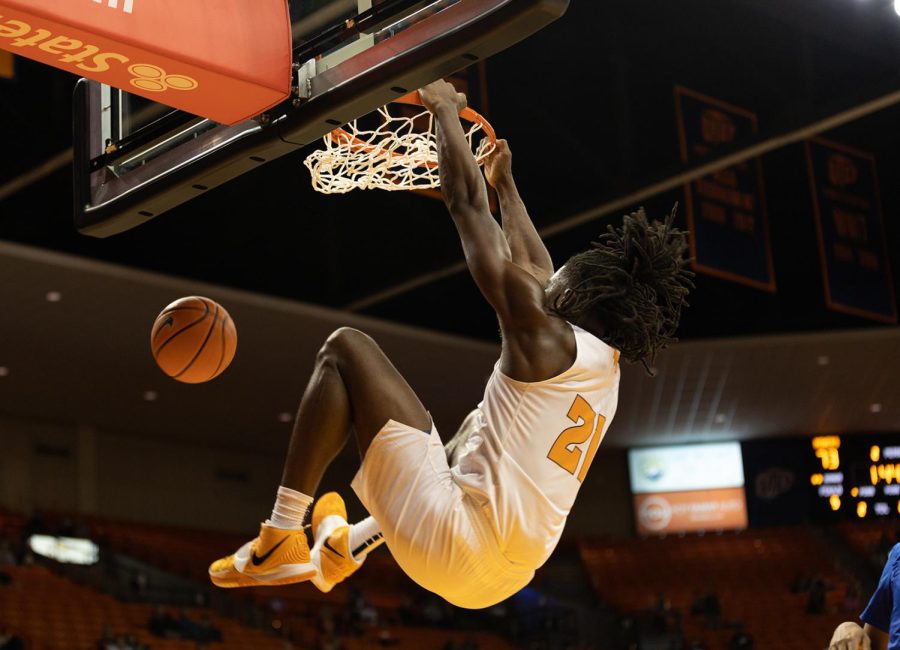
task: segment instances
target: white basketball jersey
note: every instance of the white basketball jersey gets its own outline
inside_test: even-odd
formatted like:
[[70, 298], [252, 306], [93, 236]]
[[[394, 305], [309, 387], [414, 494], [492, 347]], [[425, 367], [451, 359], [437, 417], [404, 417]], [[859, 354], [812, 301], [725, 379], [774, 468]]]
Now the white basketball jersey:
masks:
[[497, 363], [486, 387], [476, 429], [458, 455], [458, 462], [451, 469], [457, 482], [482, 508], [493, 528], [503, 554], [510, 562], [536, 568], [544, 563], [557, 544], [578, 491], [617, 408], [619, 379], [618, 352], [585, 330], [572, 325], [577, 345], [576, 360], [570, 368], [554, 378], [534, 383], [519, 382], [502, 374]]

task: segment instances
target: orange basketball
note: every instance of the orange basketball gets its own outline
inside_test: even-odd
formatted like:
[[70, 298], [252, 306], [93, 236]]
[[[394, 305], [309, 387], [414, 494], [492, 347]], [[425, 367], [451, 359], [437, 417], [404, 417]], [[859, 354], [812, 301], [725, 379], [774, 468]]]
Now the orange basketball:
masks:
[[151, 332], [151, 351], [158, 365], [167, 375], [181, 382], [194, 384], [209, 381], [223, 372], [232, 361], [236, 351], [237, 335], [235, 326], [227, 311], [215, 301], [204, 297], [192, 296], [179, 299], [167, 306], [156, 319]]

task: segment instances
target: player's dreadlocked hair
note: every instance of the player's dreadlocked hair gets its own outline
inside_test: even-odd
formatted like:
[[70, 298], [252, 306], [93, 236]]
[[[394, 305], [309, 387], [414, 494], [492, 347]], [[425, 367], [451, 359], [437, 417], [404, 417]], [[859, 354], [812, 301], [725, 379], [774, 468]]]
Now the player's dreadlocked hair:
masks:
[[677, 204], [664, 222], [649, 222], [643, 209], [625, 217], [622, 226], [618, 228], [611, 226], [587, 251], [572, 257], [566, 265], [571, 274], [568, 286], [574, 294], [564, 311], [571, 321], [591, 311], [603, 325], [602, 338], [628, 361], [641, 362], [649, 373], [658, 351], [675, 341], [675, 334], [688, 293], [694, 286], [685, 253], [687, 248], [687, 234], [672, 227]]

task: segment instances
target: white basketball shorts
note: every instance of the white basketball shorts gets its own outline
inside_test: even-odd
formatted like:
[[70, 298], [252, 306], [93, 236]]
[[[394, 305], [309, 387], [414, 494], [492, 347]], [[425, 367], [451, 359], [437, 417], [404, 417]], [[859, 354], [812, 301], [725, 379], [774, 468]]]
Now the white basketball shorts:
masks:
[[351, 485], [365, 507], [380, 525], [387, 545], [396, 561], [411, 579], [459, 607], [476, 609], [488, 607], [507, 598], [529, 583], [535, 572], [511, 564], [501, 553], [499, 545], [483, 513], [453, 480], [441, 440], [435, 428], [426, 432], [390, 420], [374, 438]]

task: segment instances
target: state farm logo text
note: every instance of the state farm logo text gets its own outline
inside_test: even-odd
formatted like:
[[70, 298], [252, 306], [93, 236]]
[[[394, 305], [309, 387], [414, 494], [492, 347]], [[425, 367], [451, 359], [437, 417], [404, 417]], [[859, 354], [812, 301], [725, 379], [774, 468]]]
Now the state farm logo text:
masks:
[[[99, 47], [65, 35], [54, 35], [49, 29], [37, 28], [21, 20], [7, 19], [0, 15], [0, 39], [8, 41], [12, 48], [22, 48], [35, 47], [42, 51], [57, 57], [57, 61], [70, 67], [84, 72], [96, 80], [99, 73], [109, 72], [115, 64], [123, 65], [131, 63], [129, 57], [119, 53], [102, 51]], [[136, 63], [128, 66], [129, 73], [134, 77], [131, 81], [132, 86], [146, 92], [164, 92], [168, 90], [194, 90], [199, 86], [199, 82], [191, 77], [178, 74], [171, 74], [159, 66], [145, 63]]]
[[[94, 3], [98, 4], [102, 4], [105, 2], [108, 7], [112, 9], [118, 9], [119, 4], [118, 0], [93, 0]], [[124, 0], [122, 9], [124, 13], [131, 14], [133, 11], [134, 0]]]

